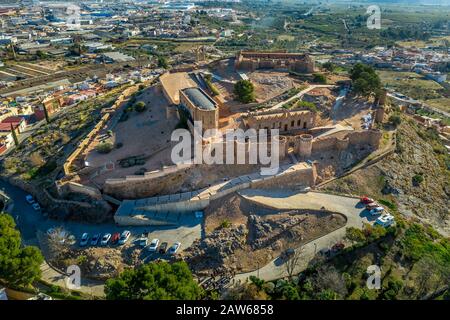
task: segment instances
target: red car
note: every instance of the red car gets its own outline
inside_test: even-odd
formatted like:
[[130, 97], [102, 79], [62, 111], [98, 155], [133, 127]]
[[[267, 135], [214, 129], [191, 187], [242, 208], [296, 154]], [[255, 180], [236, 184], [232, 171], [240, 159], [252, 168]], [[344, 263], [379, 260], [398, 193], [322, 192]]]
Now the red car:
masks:
[[120, 233], [114, 233], [111, 238], [110, 242], [111, 244], [115, 244], [119, 241], [120, 237]]
[[371, 203], [375, 201], [373, 199], [366, 196], [364, 196], [360, 198], [360, 200], [363, 204], [367, 204], [366, 205]]

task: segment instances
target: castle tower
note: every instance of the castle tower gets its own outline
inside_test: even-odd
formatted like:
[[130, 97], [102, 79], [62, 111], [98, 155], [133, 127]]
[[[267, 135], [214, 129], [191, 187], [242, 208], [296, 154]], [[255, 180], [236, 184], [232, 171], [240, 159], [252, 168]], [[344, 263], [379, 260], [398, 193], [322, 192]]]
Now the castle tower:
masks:
[[299, 148], [298, 153], [303, 159], [307, 158], [311, 156], [312, 148], [312, 144], [313, 136], [309, 134], [301, 134], [299, 138]]
[[383, 123], [384, 115], [385, 113], [385, 109], [383, 105], [379, 105], [377, 109], [375, 111], [375, 122], [380, 124]]

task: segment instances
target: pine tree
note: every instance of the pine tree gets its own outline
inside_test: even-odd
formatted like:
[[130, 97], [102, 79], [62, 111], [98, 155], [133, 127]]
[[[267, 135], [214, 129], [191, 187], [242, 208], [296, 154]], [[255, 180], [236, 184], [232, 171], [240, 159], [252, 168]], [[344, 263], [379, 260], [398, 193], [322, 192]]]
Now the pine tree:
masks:
[[16, 133], [12, 123], [10, 123], [11, 129], [12, 134], [14, 142], [17, 148], [18, 145], [19, 147], [19, 141]]
[[50, 123], [50, 120], [47, 109], [45, 104], [43, 104], [43, 109], [45, 118], [47, 123]]

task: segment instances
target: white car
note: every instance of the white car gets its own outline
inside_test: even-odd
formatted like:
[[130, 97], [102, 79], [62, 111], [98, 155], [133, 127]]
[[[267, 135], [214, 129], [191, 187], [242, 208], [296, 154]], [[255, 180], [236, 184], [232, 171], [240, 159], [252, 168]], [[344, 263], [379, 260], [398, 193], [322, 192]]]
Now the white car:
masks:
[[131, 232], [127, 230], [126, 230], [124, 231], [123, 231], [118, 242], [121, 245], [125, 244], [128, 240], [130, 238]]
[[168, 251], [168, 253], [173, 255], [174, 254], [178, 251], [181, 245], [181, 243], [179, 242], [177, 242], [171, 246]]
[[380, 225], [384, 227], [388, 227], [392, 225], [395, 221], [394, 217], [392, 215], [388, 214], [384, 214], [378, 218], [375, 223], [376, 224]]
[[42, 210], [41, 209], [41, 208], [39, 204], [39, 203], [36, 202], [32, 204], [32, 208], [36, 211]]
[[107, 234], [104, 234], [101, 240], [101, 245], [107, 245], [111, 237], [111, 234], [109, 233], [105, 233]]
[[159, 245], [159, 239], [153, 239], [150, 244], [148, 248], [148, 250], [152, 252], [156, 252]]
[[383, 213], [384, 209], [383, 207], [379, 206], [377, 207], [376, 207], [369, 211], [370, 215], [375, 216], [373, 215], [378, 215], [382, 213]]
[[146, 247], [148, 243], [148, 239], [147, 237], [143, 237], [136, 240], [136, 242], [140, 245], [138, 246], [145, 247]]
[[87, 245], [89, 240], [89, 236], [88, 233], [83, 233], [80, 241], [80, 246], [82, 247]]
[[101, 236], [101, 234], [96, 234], [92, 237], [91, 241], [91, 245], [97, 245], [99, 240]]
[[30, 204], [33, 204], [35, 201], [32, 195], [27, 195], [25, 198], [26, 202]]

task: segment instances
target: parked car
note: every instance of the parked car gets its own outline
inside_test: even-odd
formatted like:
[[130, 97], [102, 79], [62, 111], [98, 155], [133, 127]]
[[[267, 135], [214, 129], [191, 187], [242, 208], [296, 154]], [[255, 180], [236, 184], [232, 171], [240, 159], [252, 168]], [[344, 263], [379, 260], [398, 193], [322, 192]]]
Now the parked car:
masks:
[[27, 195], [25, 198], [26, 202], [30, 204], [33, 204], [35, 201], [32, 195]]
[[101, 245], [107, 245], [110, 239], [111, 239], [111, 234], [109, 233], [105, 233], [107, 234], [104, 234], [101, 240]]
[[148, 243], [148, 238], [146, 237], [141, 237], [135, 240], [138, 245], [142, 247], [146, 247]]
[[39, 203], [36, 202], [32, 204], [32, 208], [36, 211], [42, 210], [41, 209], [41, 208], [39, 204]]
[[99, 240], [101, 236], [100, 234], [96, 234], [92, 237], [91, 241], [91, 245], [95, 245], [93, 246], [97, 245]]
[[374, 223], [380, 225], [384, 227], [388, 227], [392, 225], [395, 221], [394, 217], [392, 215], [388, 214], [384, 214], [378, 218]]
[[181, 243], [179, 242], [174, 243], [170, 248], [169, 247], [168, 253], [174, 255], [172, 254], [176, 254], [176, 253], [179, 249], [181, 245]]
[[159, 239], [153, 239], [150, 244], [148, 250], [152, 252], [156, 252], [159, 244]]
[[377, 215], [381, 214], [384, 210], [384, 208], [380, 206], [377, 207], [369, 211], [370, 215]]
[[162, 242], [160, 246], [159, 247], [159, 253], [161, 254], [165, 254], [167, 250], [168, 244], [167, 242]]
[[368, 204], [374, 202], [374, 199], [370, 198], [366, 196], [364, 196], [360, 198], [360, 202], [362, 202], [364, 204]]
[[367, 204], [366, 207], [367, 210], [371, 210], [375, 208], [380, 206], [377, 202], [374, 202]]
[[118, 233], [114, 233], [111, 238], [110, 242], [111, 244], [115, 244], [119, 241], [120, 237], [120, 233], [116, 232]]
[[87, 245], [89, 240], [89, 236], [88, 233], [83, 233], [80, 241], [80, 246], [83, 247]]
[[127, 242], [131, 235], [131, 232], [127, 230], [123, 231], [119, 238], [118, 243], [121, 245], [125, 244]]
[[289, 248], [287, 249], [281, 253], [280, 258], [283, 260], [287, 260], [293, 256], [295, 252], [296, 251], [292, 248]]

